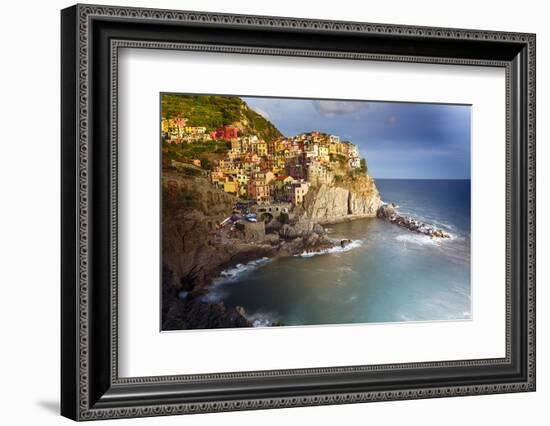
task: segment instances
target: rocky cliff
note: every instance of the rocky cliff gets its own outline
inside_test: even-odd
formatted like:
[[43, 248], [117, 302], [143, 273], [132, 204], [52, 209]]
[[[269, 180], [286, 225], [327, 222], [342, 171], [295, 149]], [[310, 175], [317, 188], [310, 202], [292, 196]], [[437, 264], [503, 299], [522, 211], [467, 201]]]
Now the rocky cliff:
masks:
[[226, 328], [251, 326], [242, 309], [204, 301], [201, 296], [208, 292], [213, 279], [219, 275], [221, 271], [237, 264], [268, 257], [292, 256], [308, 251], [319, 251], [335, 246], [321, 227], [313, 223], [285, 225], [277, 220], [271, 221], [267, 230], [264, 223], [242, 223], [238, 226], [218, 229], [218, 224], [230, 214], [236, 201], [235, 197], [213, 187], [200, 169], [191, 166], [179, 167], [166, 165], [163, 170], [162, 195], [162, 296], [163, 330], [194, 328]]
[[[226, 244], [219, 244], [216, 240], [216, 226], [231, 213], [236, 198], [213, 187], [200, 169], [190, 167], [184, 168], [164, 167], [162, 185], [162, 281], [163, 329], [173, 329], [185, 325], [200, 327], [205, 324], [212, 327], [249, 326], [248, 321], [237, 311], [221, 306], [208, 304], [197, 299], [204, 291], [206, 285], [228, 265], [239, 262], [244, 262], [262, 255], [270, 255], [271, 246], [267, 246], [264, 250], [253, 245], [243, 245], [239, 247]], [[182, 315], [183, 311], [193, 311], [193, 323], [188, 315]], [[181, 294], [188, 295], [181, 301]]]
[[210, 243], [212, 232], [218, 223], [230, 213], [235, 200], [233, 196], [212, 188], [206, 177], [198, 175], [190, 176], [175, 170], [165, 170], [163, 174], [162, 241], [162, 266], [172, 271], [173, 280], [170, 284], [176, 287], [193, 287], [205, 278], [200, 265], [206, 263], [216, 249]]
[[361, 175], [349, 176], [341, 180], [334, 185], [328, 185], [324, 184], [310, 188], [304, 199], [304, 203], [297, 212], [308, 220], [324, 224], [336, 223], [356, 219], [370, 217], [375, 217], [377, 211], [381, 205], [381, 199], [373, 178], [366, 174]]

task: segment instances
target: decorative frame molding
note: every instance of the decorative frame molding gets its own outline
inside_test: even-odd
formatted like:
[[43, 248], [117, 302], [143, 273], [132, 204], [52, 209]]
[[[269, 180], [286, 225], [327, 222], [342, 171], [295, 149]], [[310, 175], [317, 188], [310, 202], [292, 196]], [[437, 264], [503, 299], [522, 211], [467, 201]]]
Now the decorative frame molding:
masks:
[[[535, 38], [533, 34], [285, 18], [82, 5], [77, 5], [62, 12], [62, 113], [63, 213], [62, 250], [62, 415], [78, 420], [190, 413], [455, 396], [535, 390]], [[182, 376], [119, 378], [117, 364], [118, 327], [117, 322], [117, 93], [118, 49], [125, 47], [228, 52], [241, 54], [290, 55], [363, 60], [432, 63], [502, 67], [506, 69], [506, 195], [507, 201], [506, 224], [506, 358], [425, 363], [359, 366]], [[187, 398], [172, 400], [162, 396], [162, 387], [187, 384], [200, 387], [235, 379], [293, 378], [311, 376], [327, 381], [334, 375], [357, 375], [378, 372], [485, 367], [491, 365], [520, 370], [515, 379], [474, 383], [466, 385], [402, 386], [393, 389], [277, 394], [265, 397], [221, 397], [210, 400]], [[249, 30], [296, 34], [348, 35], [352, 38], [370, 36], [377, 40], [401, 40], [405, 43], [437, 42], [485, 46], [502, 46], [499, 56], [452, 57], [422, 54], [412, 55], [376, 51], [384, 48], [384, 42], [374, 46], [374, 52], [274, 47], [188, 42], [167, 38], [157, 41], [109, 36], [106, 43], [101, 37], [101, 28], [94, 28], [95, 23], [107, 24], [107, 32], [121, 33], [115, 26], [131, 22], [155, 30], [167, 25], [194, 28], [213, 27], [236, 31]], [[96, 272], [98, 239], [108, 255], [108, 272]], [[108, 182], [98, 181], [91, 163], [109, 156], [103, 170], [108, 170]], [[95, 132], [94, 114], [109, 119], [107, 129]], [[109, 147], [100, 147], [93, 142], [100, 133], [108, 135]], [[109, 238], [95, 236], [95, 228], [108, 227]], [[139, 398], [133, 393], [138, 388], [151, 393], [151, 398]], [[511, 261], [517, 250], [522, 256], [520, 270]], [[106, 112], [96, 105], [96, 98], [109, 100]], [[97, 285], [97, 275], [109, 276], [108, 285]], [[92, 309], [92, 301], [110, 306], [107, 310]], [[103, 216], [96, 227], [98, 208]], [[513, 301], [520, 303], [521, 311], [513, 307]], [[97, 191], [108, 188], [109, 195]], [[100, 49], [104, 57], [97, 56]]]

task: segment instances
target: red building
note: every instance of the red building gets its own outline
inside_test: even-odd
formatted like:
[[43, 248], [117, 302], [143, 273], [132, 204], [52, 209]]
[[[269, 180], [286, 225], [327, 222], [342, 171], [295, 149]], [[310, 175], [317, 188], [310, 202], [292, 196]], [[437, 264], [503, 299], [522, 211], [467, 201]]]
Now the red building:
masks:
[[238, 128], [233, 126], [224, 126], [209, 134], [214, 139], [224, 139], [228, 140], [237, 138], [238, 136]]

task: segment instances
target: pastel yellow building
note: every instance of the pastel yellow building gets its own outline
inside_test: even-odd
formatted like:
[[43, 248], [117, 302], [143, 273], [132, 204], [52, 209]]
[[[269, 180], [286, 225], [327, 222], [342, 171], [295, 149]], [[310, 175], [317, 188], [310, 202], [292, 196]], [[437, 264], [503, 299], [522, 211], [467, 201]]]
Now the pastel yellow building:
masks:
[[237, 181], [225, 181], [223, 186], [224, 192], [230, 193], [233, 194], [237, 194], [239, 189], [239, 186]]
[[268, 153], [268, 147], [266, 142], [264, 141], [259, 141], [256, 145], [256, 152], [258, 156], [266, 156]]

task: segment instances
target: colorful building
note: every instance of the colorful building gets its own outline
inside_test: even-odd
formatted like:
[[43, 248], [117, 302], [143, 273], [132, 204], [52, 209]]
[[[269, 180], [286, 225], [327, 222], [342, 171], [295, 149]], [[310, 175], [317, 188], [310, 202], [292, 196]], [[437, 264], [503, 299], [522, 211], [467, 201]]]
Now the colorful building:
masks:
[[304, 198], [308, 191], [310, 187], [310, 182], [301, 182], [294, 182], [290, 185], [289, 190], [290, 194], [290, 201], [295, 205], [302, 205]]
[[225, 192], [237, 195], [239, 188], [238, 181], [234, 180], [226, 180], [223, 184], [223, 188], [224, 192]]
[[233, 126], [232, 126], [227, 125], [217, 129], [216, 131], [210, 132], [210, 136], [214, 139], [221, 139], [230, 140], [238, 137], [238, 128]]
[[270, 185], [261, 181], [255, 180], [249, 180], [248, 185], [248, 199], [258, 202], [258, 203], [271, 201], [271, 194]]
[[307, 181], [315, 185], [330, 184], [332, 183], [334, 178], [333, 174], [329, 171], [325, 165], [318, 161], [310, 161], [307, 168]]

